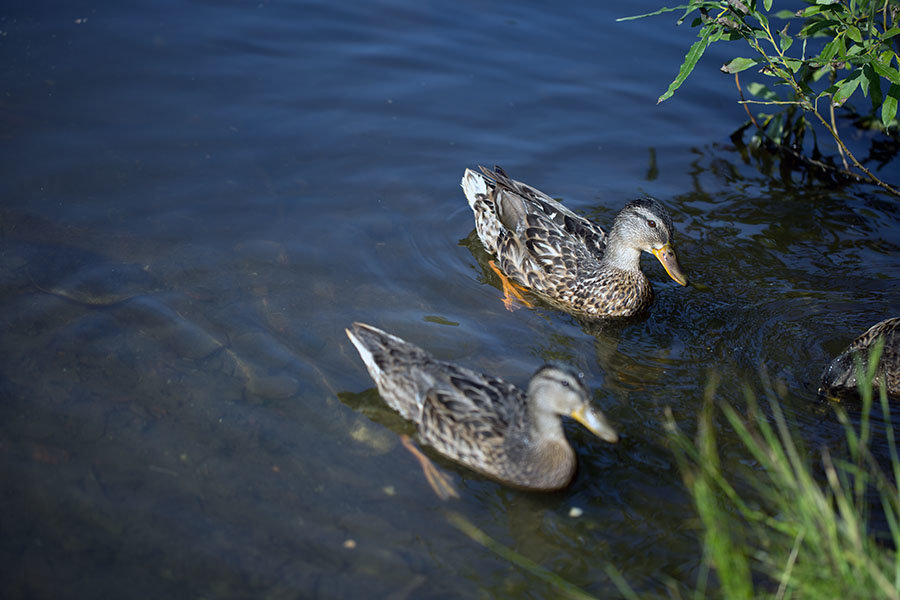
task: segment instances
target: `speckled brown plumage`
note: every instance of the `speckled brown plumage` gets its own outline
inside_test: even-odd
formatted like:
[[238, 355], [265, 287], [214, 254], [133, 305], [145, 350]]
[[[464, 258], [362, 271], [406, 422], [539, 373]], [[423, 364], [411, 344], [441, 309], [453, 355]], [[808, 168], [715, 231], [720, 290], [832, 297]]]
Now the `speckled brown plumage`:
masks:
[[358, 351], [384, 400], [406, 418], [416, 423], [420, 439], [445, 456], [507, 484], [530, 489], [547, 490], [558, 489], [568, 484], [575, 472], [576, 462], [575, 454], [565, 437], [559, 415], [571, 416], [604, 440], [616, 442], [617, 435], [600, 411], [591, 406], [589, 396], [578, 375], [571, 368], [560, 365], [544, 365], [533, 376], [526, 392], [500, 379], [436, 359], [419, 347], [369, 325], [355, 322], [346, 333]]
[[856, 374], [856, 361], [860, 360], [866, 366], [871, 348], [881, 337], [885, 340], [875, 380], [875, 386], [885, 385], [888, 394], [895, 397], [900, 397], [900, 317], [893, 317], [877, 323], [856, 339], [837, 357], [830, 363], [823, 373], [819, 390], [820, 394], [840, 397], [856, 394], [858, 384]]
[[684, 286], [688, 283], [678, 264], [671, 242], [674, 230], [671, 219], [663, 206], [650, 197], [628, 203], [617, 216], [608, 234], [591, 221], [577, 215], [539, 190], [510, 178], [498, 167], [491, 171], [481, 167], [482, 175], [467, 168], [461, 183], [474, 215], [478, 235], [488, 252], [496, 255], [499, 267], [509, 278], [575, 315], [590, 318], [631, 316], [648, 307], [653, 300], [652, 286], [640, 268], [640, 251], [646, 251], [655, 254], [672, 278]]

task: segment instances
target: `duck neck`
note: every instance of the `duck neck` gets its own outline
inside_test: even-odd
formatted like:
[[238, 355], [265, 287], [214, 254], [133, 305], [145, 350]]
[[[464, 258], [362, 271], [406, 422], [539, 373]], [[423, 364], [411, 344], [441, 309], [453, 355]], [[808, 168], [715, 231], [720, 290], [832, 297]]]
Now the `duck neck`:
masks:
[[603, 263], [610, 267], [626, 271], [640, 271], [640, 250], [626, 243], [625, 239], [615, 226], [609, 233], [603, 258]]
[[535, 442], [546, 441], [560, 441], [565, 442], [565, 438], [560, 417], [556, 414], [543, 411], [535, 410], [533, 406], [529, 404], [529, 423], [530, 425], [529, 438]]
[[529, 405], [529, 421], [528, 443], [525, 449], [530, 473], [528, 486], [547, 489], [558, 489], [569, 483], [575, 473], [576, 463], [575, 453], [565, 437], [560, 416], [556, 414], [534, 410], [533, 406]]

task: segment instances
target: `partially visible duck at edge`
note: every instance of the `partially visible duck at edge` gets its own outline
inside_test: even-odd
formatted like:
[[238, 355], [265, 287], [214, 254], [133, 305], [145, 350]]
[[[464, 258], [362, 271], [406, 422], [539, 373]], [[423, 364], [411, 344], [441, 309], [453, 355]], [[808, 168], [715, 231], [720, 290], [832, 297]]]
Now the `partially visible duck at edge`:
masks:
[[818, 392], [820, 397], [838, 399], [856, 396], [858, 387], [857, 369], [856, 365], [858, 361], [866, 368], [868, 364], [870, 352], [880, 338], [884, 340], [883, 350], [875, 373], [874, 388], [884, 386], [888, 395], [900, 399], [900, 317], [893, 317], [877, 323], [856, 339], [838, 356], [829, 364], [822, 375]]

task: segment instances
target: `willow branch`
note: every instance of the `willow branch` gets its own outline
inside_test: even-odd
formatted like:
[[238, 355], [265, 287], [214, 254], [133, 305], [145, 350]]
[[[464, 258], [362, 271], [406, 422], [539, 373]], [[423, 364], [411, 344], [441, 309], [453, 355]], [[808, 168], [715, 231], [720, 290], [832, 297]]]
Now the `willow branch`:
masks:
[[[830, 114], [831, 126], [834, 133], [835, 137], [837, 137], [837, 128], [835, 116], [835, 104], [833, 101], [833, 95], [831, 100], [829, 102]], [[845, 169], [849, 168], [846, 157], [842, 149], [842, 143], [837, 145], [839, 154]]]
[[866, 175], [870, 182], [885, 190], [895, 196], [900, 197], [900, 190], [899, 190], [884, 182], [876, 176], [858, 160], [855, 156], [846, 146], [836, 131], [831, 128], [829, 124], [819, 112], [814, 110], [813, 113], [825, 127], [856, 167]]
[[739, 102], [744, 105], [745, 110], [752, 124], [759, 129], [760, 127], [748, 107], [742, 91], [742, 87], [739, 81], [739, 73], [734, 73], [735, 79], [735, 83], [738, 90], [741, 101]]

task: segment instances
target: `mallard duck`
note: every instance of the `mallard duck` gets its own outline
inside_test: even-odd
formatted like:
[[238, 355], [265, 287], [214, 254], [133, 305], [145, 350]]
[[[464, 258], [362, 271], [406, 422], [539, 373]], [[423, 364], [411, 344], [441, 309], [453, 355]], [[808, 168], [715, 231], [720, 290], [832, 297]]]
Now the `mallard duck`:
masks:
[[576, 470], [576, 457], [564, 434], [560, 416], [572, 417], [603, 440], [613, 443], [619, 438], [603, 414], [591, 404], [588, 391], [573, 368], [559, 364], [547, 364], [539, 368], [530, 380], [527, 392], [498, 378], [438, 360], [421, 348], [370, 325], [355, 322], [346, 332], [362, 358], [383, 399], [403, 416], [416, 424], [420, 440], [451, 459], [506, 484], [534, 490], [554, 490], [566, 487]]
[[480, 166], [481, 174], [466, 168], [461, 184], [475, 218], [477, 232], [487, 251], [497, 257], [500, 271], [517, 283], [577, 316], [591, 318], [631, 316], [645, 309], [652, 302], [652, 286], [640, 268], [640, 251], [652, 253], [661, 263], [670, 277], [684, 287], [688, 282], [679, 265], [672, 243], [674, 228], [668, 212], [656, 199], [644, 198], [629, 202], [617, 215], [608, 234], [586, 218], [577, 215], [543, 192], [511, 178], [499, 167], [489, 170]]
[[858, 385], [856, 363], [859, 359], [866, 366], [870, 350], [879, 339], [884, 338], [884, 344], [874, 383], [876, 387], [884, 385], [888, 394], [900, 398], [900, 317], [893, 317], [877, 323], [856, 339], [838, 356], [830, 363], [823, 373], [819, 389], [819, 395], [838, 398], [856, 394]]

